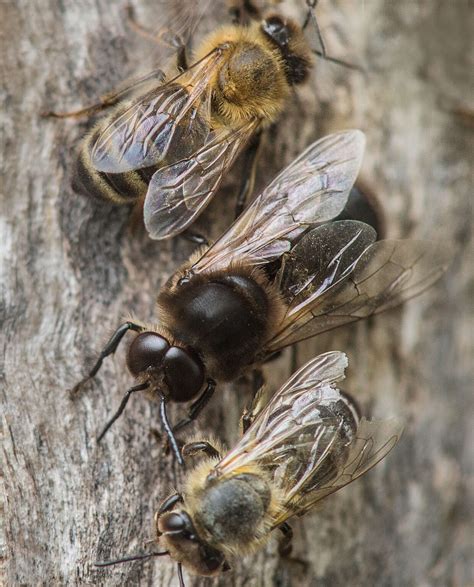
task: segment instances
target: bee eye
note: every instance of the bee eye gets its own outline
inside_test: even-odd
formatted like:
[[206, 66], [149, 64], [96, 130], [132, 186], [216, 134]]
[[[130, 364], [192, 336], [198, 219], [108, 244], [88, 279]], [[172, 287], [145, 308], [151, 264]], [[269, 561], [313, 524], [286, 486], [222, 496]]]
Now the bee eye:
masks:
[[171, 513], [162, 519], [161, 524], [161, 531], [164, 533], [172, 533], [183, 532], [186, 528], [186, 521], [181, 514], [177, 513]]
[[272, 16], [265, 20], [265, 22], [266, 26], [276, 31], [276, 30], [280, 30], [284, 28], [285, 27], [284, 23], [280, 17], [276, 16]]
[[262, 26], [264, 33], [274, 41], [278, 46], [283, 47], [288, 44], [289, 32], [288, 28], [282, 19], [276, 16], [274, 16], [265, 20]]
[[159, 368], [163, 362], [163, 358], [169, 348], [169, 343], [161, 336], [152, 332], [145, 332], [138, 335], [132, 342], [129, 348], [127, 358], [127, 365], [132, 375], [136, 376], [145, 371], [150, 367]]
[[197, 395], [203, 385], [204, 379], [204, 367], [198, 357], [190, 352], [177, 347], [171, 347], [166, 354], [163, 363], [165, 379], [169, 389], [170, 397], [177, 402], [184, 402], [188, 401]]

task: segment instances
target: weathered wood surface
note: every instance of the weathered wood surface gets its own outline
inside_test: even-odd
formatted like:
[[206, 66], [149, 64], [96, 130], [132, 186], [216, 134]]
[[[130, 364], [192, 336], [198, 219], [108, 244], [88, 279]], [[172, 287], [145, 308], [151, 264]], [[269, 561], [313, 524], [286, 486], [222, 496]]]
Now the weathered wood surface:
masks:
[[[162, 560], [130, 564], [99, 572], [90, 566], [94, 560], [140, 551], [152, 534], [152, 512], [170, 487], [170, 465], [149, 430], [157, 421], [157, 407], [137, 397], [100, 447], [94, 438], [130, 381], [124, 367], [122, 351], [106, 364], [96, 382], [80, 400], [72, 403], [66, 390], [79, 379], [109, 333], [128, 311], [150, 320], [158, 287], [192, 248], [179, 239], [159, 245], [128, 231], [127, 212], [77, 196], [69, 185], [75, 150], [87, 124], [41, 120], [37, 114], [46, 108], [70, 109], [91, 101], [127, 77], [159, 60], [159, 50], [127, 29], [121, 3], [104, 0], [3, 0], [0, 4], [2, 103], [1, 294], [1, 385], [5, 495], [3, 565], [5, 585], [177, 585], [174, 565]], [[280, 562], [273, 541], [265, 551], [236, 565], [235, 571], [215, 585], [466, 586], [472, 583], [472, 491], [473, 438], [472, 433], [472, 326], [467, 309], [472, 289], [469, 243], [471, 223], [469, 159], [473, 149], [472, 131], [454, 110], [471, 108], [469, 2], [433, 0], [335, 0], [321, 5], [318, 16], [330, 53], [365, 63], [368, 77], [319, 61], [312, 82], [291, 106], [274, 139], [266, 142], [260, 178], [264, 183], [311, 140], [331, 130], [356, 126], [366, 131], [369, 140], [362, 173], [383, 199], [388, 215], [389, 236], [431, 238], [459, 244], [459, 252], [446, 278], [427, 294], [400, 309], [303, 345], [299, 350], [299, 363], [323, 350], [345, 349], [351, 362], [347, 386], [373, 415], [402, 414], [408, 422], [401, 444], [380, 467], [327, 502], [323, 510], [295, 523], [295, 554], [309, 562], [305, 569]], [[236, 439], [238, 416], [247, 398], [245, 382], [219, 392], [195, 430], [217, 433], [231, 442]], [[223, 195], [202, 220], [216, 234], [231, 220], [231, 195]], [[136, 0], [137, 15], [148, 24], [159, 18], [156, 0]], [[289, 355], [271, 366], [270, 380], [274, 386], [288, 377]], [[214, 9], [204, 22], [209, 29], [226, 15]], [[304, 3], [294, 0], [293, 11], [302, 18]], [[212, 582], [187, 578], [187, 585], [208, 585]]]

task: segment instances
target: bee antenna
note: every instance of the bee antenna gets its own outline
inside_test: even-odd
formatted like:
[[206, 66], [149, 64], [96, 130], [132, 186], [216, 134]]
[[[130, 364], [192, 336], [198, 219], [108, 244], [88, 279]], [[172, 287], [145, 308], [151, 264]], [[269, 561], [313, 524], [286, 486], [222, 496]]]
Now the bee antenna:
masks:
[[313, 53], [326, 60], [337, 64], [347, 68], [365, 73], [366, 71], [364, 67], [336, 58], [335, 58], [323, 53], [323, 52], [315, 49], [311, 49]]
[[315, 13], [315, 9], [318, 2], [318, 0], [306, 0], [306, 2], [308, 9], [302, 28], [304, 31], [309, 24], [311, 20], [314, 25], [318, 38], [319, 42], [321, 46], [321, 52], [322, 56], [326, 56], [326, 49], [325, 45], [320, 29]]
[[178, 578], [180, 587], [185, 587], [184, 579], [183, 575], [182, 566], [181, 562], [177, 564], [178, 574]]
[[350, 63], [340, 59], [332, 57], [327, 54], [326, 48], [320, 28], [316, 17], [315, 10], [318, 0], [306, 0], [306, 2], [308, 9], [305, 20], [302, 26], [303, 31], [307, 27], [311, 20], [312, 21], [322, 50], [313, 49], [312, 52], [323, 59], [337, 64], [350, 69], [365, 72], [364, 68], [355, 64]]
[[169, 551], [165, 551], [161, 552], [153, 552], [139, 555], [135, 555], [114, 560], [109, 561], [97, 562], [93, 563], [93, 566], [101, 568], [117, 564], [139, 560], [145, 560], [153, 557], [169, 555]]

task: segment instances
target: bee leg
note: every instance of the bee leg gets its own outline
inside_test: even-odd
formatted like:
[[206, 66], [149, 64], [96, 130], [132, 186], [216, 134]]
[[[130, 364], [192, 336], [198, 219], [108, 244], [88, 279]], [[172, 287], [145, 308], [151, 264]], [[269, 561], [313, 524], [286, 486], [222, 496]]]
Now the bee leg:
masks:
[[185, 44], [179, 35], [172, 34], [168, 30], [164, 29], [157, 34], [144, 27], [136, 18], [134, 9], [132, 5], [128, 5], [126, 8], [128, 23], [133, 30], [141, 36], [156, 43], [161, 43], [177, 50], [177, 66], [179, 71], [183, 72], [188, 69], [188, 65], [186, 53], [186, 48]]
[[74, 396], [83, 386], [83, 385], [93, 378], [97, 374], [101, 367], [104, 359], [108, 356], [115, 353], [125, 334], [130, 330], [137, 332], [141, 332], [142, 327], [132, 322], [128, 321], [120, 325], [116, 330], [101, 352], [97, 361], [87, 376], [74, 386], [71, 392]]
[[290, 361], [291, 369], [291, 373], [295, 373], [298, 367], [298, 347], [295, 343], [291, 348], [291, 356]]
[[173, 432], [176, 432], [189, 424], [194, 421], [207, 404], [213, 395], [215, 390], [216, 384], [214, 380], [208, 378], [208, 383], [206, 388], [199, 398], [191, 405], [189, 410], [188, 417], [182, 420], [176, 424], [173, 428]]
[[110, 429], [113, 424], [120, 416], [123, 412], [132, 394], [137, 391], [141, 391], [147, 388], [149, 384], [148, 383], [144, 383], [131, 388], [125, 393], [118, 409], [114, 415], [107, 424], [97, 439], [98, 444], [102, 440], [107, 431]]
[[184, 467], [185, 465], [178, 443], [168, 419], [166, 408], [167, 397], [161, 395], [160, 410], [160, 418], [164, 429], [168, 437], [168, 444], [174, 452], [176, 459], [180, 466]]
[[244, 435], [251, 425], [254, 419], [254, 415], [246, 407], [241, 417], [241, 422], [240, 422], [242, 433]]
[[177, 47], [177, 69], [182, 73], [189, 69], [189, 65], [187, 57], [187, 52], [186, 45], [182, 41], [182, 40], [178, 38], [179, 45]]
[[209, 245], [209, 241], [202, 235], [191, 230], [187, 229], [179, 235], [190, 242], [191, 242], [195, 244], [202, 245]]
[[176, 492], [164, 500], [159, 507], [157, 514], [159, 516], [164, 513], [173, 509], [174, 506], [178, 503], [183, 502], [183, 498], [180, 493]]
[[262, 410], [268, 402], [269, 398], [268, 390], [266, 388], [264, 384], [265, 382], [262, 374], [260, 370], [254, 372], [254, 393], [252, 399], [246, 407], [241, 417], [240, 422], [242, 433], [245, 433]]
[[89, 106], [72, 111], [67, 112], [45, 111], [40, 113], [40, 117], [53, 118], [77, 118], [83, 116], [90, 116], [100, 111], [113, 106], [123, 99], [129, 94], [136, 91], [137, 87], [144, 83], [148, 82], [155, 79], [159, 82], [164, 81], [165, 75], [163, 71], [157, 69], [148, 74], [129, 83], [122, 89], [108, 93], [99, 98], [99, 102]]
[[286, 558], [291, 555], [292, 547], [293, 531], [290, 525], [286, 521], [277, 528], [282, 532], [283, 535], [280, 540], [278, 546], [279, 555]]
[[279, 555], [286, 560], [291, 563], [296, 563], [302, 566], [305, 571], [308, 567], [308, 562], [303, 559], [291, 556], [292, 550], [293, 531], [290, 525], [286, 522], [277, 527], [283, 534], [279, 542], [278, 549]]
[[242, 174], [244, 179], [243, 179], [236, 202], [235, 211], [235, 219], [242, 213], [247, 200], [254, 190], [256, 171], [260, 152], [261, 138], [262, 134], [260, 130], [252, 139], [244, 154], [244, 160]]
[[198, 441], [194, 442], [186, 443], [182, 449], [182, 453], [184, 457], [193, 456], [197, 455], [200, 452], [204, 452], [205, 455], [212, 458], [221, 458], [220, 452], [208, 441]]
[[263, 362], [265, 364], [273, 361], [276, 360], [281, 357], [283, 353], [282, 350], [279, 350], [274, 352], [264, 359]]
[[323, 38], [315, 13], [315, 9], [318, 3], [318, 0], [306, 0], [306, 4], [308, 9], [305, 19], [302, 26], [303, 31], [311, 21], [313, 24], [322, 50], [313, 49], [312, 52], [322, 58], [329, 61], [345, 67], [351, 69], [363, 72], [365, 71], [363, 67], [345, 61], [337, 58], [332, 57], [327, 54], [326, 47]]

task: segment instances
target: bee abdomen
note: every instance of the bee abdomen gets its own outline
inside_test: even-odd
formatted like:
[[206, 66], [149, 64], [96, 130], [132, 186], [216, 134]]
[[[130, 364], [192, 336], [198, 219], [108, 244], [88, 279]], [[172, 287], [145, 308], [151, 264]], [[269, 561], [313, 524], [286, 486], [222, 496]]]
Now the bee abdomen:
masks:
[[150, 170], [146, 169], [114, 174], [110, 173], [101, 172], [94, 168], [91, 162], [91, 150], [92, 146], [95, 142], [100, 131], [97, 129], [86, 138], [82, 146], [79, 157], [77, 161], [74, 182], [74, 188], [87, 195], [96, 197], [110, 201], [118, 205], [132, 204], [138, 199], [142, 197], [146, 194], [148, 181], [150, 176]]

